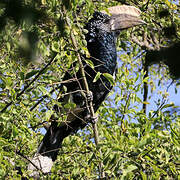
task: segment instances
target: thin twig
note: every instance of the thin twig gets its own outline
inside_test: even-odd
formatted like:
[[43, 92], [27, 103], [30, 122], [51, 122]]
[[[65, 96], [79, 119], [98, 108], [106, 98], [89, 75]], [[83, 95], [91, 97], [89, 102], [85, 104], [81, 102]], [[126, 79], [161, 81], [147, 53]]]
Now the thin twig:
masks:
[[[158, 108], [154, 113], [151, 118], [152, 118], [156, 117], [154, 116], [157, 115], [159, 111], [159, 109], [160, 111], [163, 106], [167, 101], [165, 98], [166, 97], [163, 97], [162, 102], [160, 106]], [[174, 81], [172, 79], [172, 81], [167, 87], [166, 91], [168, 91], [170, 87], [173, 83]]]
[[[145, 102], [147, 102], [148, 92], [148, 84], [145, 80], [143, 83], [143, 90], [144, 88], [143, 97], [143, 107], [142, 108], [144, 113], [146, 114], [147, 107], [147, 103]], [[148, 64], [147, 66], [144, 62], [143, 66], [144, 72], [145, 73], [143, 79], [146, 79], [147, 78], [149, 73], [148, 70]]]
[[[59, 84], [60, 84], [58, 87], [54, 88], [47, 94], [42, 96], [30, 109], [30, 111], [34, 110], [44, 99], [48, 97], [48, 94], [52, 94], [54, 92], [59, 89], [62, 89], [60, 88], [64, 85], [63, 84], [70, 82], [76, 81], [79, 79], [75, 78], [70, 79], [66, 80], [65, 80], [58, 83]], [[65, 95], [71, 94], [77, 92], [77, 91], [76, 91], [69, 93], [62, 94]], [[81, 90], [77, 90], [79, 91]]]
[[[17, 94], [16, 98], [20, 97], [32, 84], [36, 81], [43, 72], [46, 68], [47, 70], [47, 68], [54, 60], [57, 54], [57, 52], [51, 59], [48, 64], [46, 64], [44, 68], [42, 68], [39, 72], [30, 83], [27, 84], [21, 92]], [[14, 101], [10, 101], [0, 112], [1, 113], [2, 113], [10, 106], [11, 106]]]
[[39, 168], [28, 158], [22, 153], [19, 151], [15, 152], [20, 156], [27, 160], [30, 164], [31, 164], [39, 171], [44, 175], [46, 174]]
[[[48, 94], [47, 94], [43, 96], [42, 96], [40, 100], [30, 108], [30, 111], [34, 110], [44, 99], [48, 97]], [[60, 88], [61, 85], [53, 89], [48, 93], [51, 94], [55, 91]]]
[[162, 103], [154, 113], [151, 117], [152, 118], [156, 117], [154, 116], [158, 114], [158, 113], [166, 102], [167, 100], [163, 97]]
[[123, 109], [123, 111], [121, 119], [121, 133], [124, 132], [125, 127], [124, 126], [124, 121], [125, 113], [127, 109], [130, 98], [130, 94], [131, 96], [130, 91], [128, 94], [127, 92], [126, 99], [127, 99], [125, 105]]
[[145, 12], [148, 8], [149, 4], [149, 0], [148, 0], [144, 8]]
[[[78, 50], [78, 46], [76, 40], [74, 36], [73, 31], [71, 31], [71, 34], [70, 34], [72, 42], [76, 52], [78, 60], [80, 67], [81, 74], [83, 79], [83, 84], [85, 89], [88, 95], [89, 93], [90, 95], [90, 93], [87, 81], [85, 74], [84, 68], [83, 65], [80, 54], [79, 54]], [[94, 123], [92, 123], [94, 135], [94, 136], [96, 147], [99, 143], [99, 138], [97, 126], [96, 122]], [[91, 117], [94, 117], [95, 115], [95, 114], [92, 101], [90, 101], [89, 104], [89, 109]], [[99, 170], [100, 176], [102, 178], [105, 176], [103, 170], [103, 164], [100, 160], [99, 166]], [[69, 27], [71, 26], [69, 20], [67, 16], [66, 18], [66, 22]], [[100, 156], [102, 156], [101, 150], [99, 149]], [[88, 102], [86, 99], [87, 103], [88, 105]]]

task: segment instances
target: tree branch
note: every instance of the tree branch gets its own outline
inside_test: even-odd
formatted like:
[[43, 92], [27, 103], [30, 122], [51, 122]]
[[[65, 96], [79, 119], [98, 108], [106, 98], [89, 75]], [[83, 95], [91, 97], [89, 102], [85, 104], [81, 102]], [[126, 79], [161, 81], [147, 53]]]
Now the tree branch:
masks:
[[[142, 108], [144, 113], [146, 114], [147, 107], [147, 103], [145, 102], [147, 102], [148, 92], [148, 84], [145, 80], [143, 83], [143, 90], [144, 88], [143, 97], [143, 107]], [[145, 63], [143, 63], [144, 74], [145, 72], [143, 79], [146, 79], [147, 78], [149, 73], [148, 70], [148, 65]]]
[[[72, 30], [70, 34], [72, 42], [76, 52], [78, 60], [80, 66], [80, 70], [82, 75], [84, 87], [88, 95], [89, 93], [90, 95], [90, 93], [87, 81], [85, 74], [84, 67], [82, 62], [81, 57], [78, 51], [78, 46], [76, 40], [74, 36], [73, 32]], [[96, 122], [95, 122], [93, 123], [92, 123], [94, 135], [94, 136], [96, 147], [99, 143], [99, 138], [97, 126]], [[92, 100], [88, 103], [88, 101], [86, 100], [87, 102], [85, 102], [88, 104], [90, 113], [91, 117], [95, 117], [95, 114], [92, 102]], [[103, 170], [103, 164], [100, 160], [99, 166], [99, 170], [100, 176], [102, 178], [105, 176]], [[69, 20], [67, 16], [66, 18], [66, 22], [69, 27], [71, 26]], [[100, 149], [99, 150], [100, 156], [102, 156], [102, 153]]]
[[131, 35], [131, 40], [138, 45], [143, 49], [152, 50], [154, 50], [154, 46], [153, 48], [148, 42], [146, 38], [146, 37], [145, 35], [143, 41], [141, 41], [136, 37], [133, 35], [133, 32]]

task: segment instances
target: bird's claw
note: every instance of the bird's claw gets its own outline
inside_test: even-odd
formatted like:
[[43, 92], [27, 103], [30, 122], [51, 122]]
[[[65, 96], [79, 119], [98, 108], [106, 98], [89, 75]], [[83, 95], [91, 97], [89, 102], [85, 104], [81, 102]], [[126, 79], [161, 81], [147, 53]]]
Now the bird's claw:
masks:
[[86, 122], [92, 122], [90, 123], [94, 124], [98, 122], [98, 117], [96, 116], [91, 116], [90, 114], [86, 116], [85, 119]]
[[90, 91], [88, 92], [86, 98], [87, 96], [87, 101], [90, 102], [94, 101], [93, 100], [93, 93]]
[[96, 124], [98, 121], [98, 116], [95, 116], [91, 117], [91, 123]]

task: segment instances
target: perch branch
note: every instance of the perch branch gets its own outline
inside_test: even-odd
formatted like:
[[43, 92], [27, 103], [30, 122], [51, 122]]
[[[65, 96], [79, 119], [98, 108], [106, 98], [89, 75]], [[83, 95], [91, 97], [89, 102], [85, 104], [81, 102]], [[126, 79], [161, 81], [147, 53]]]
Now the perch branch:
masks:
[[[83, 80], [83, 84], [85, 89], [87, 93], [87, 94], [91, 94], [90, 93], [88, 85], [85, 74], [84, 67], [82, 62], [81, 57], [78, 51], [78, 47], [75, 37], [73, 33], [73, 31], [71, 31], [70, 36], [74, 47], [77, 55], [79, 66], [80, 64], [80, 69], [82, 76]], [[94, 135], [94, 136], [96, 147], [99, 143], [99, 138], [97, 126], [96, 122], [94, 123], [92, 123]], [[89, 104], [89, 109], [91, 117], [95, 117], [95, 114], [92, 101], [90, 101]], [[102, 162], [99, 163], [99, 167], [100, 177], [104, 178], [102, 177], [104, 177], [103, 166]], [[67, 16], [66, 18], [66, 22], [69, 27], [71, 26], [69, 20]], [[102, 154], [101, 150], [99, 150], [100, 156], [102, 156]], [[88, 101], [87, 102], [88, 104]]]

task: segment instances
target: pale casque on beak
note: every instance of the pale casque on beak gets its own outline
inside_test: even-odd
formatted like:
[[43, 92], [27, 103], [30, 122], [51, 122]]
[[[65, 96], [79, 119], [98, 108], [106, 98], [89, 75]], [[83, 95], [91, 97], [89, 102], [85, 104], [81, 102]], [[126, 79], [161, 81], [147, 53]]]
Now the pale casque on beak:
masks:
[[109, 20], [110, 27], [112, 31], [121, 30], [125, 29], [139, 25], [146, 24], [141, 18], [140, 16], [141, 12], [139, 9], [133, 6], [122, 5], [120, 6], [114, 6], [107, 9], [107, 11], [101, 11], [104, 13], [111, 15], [110, 22]]

